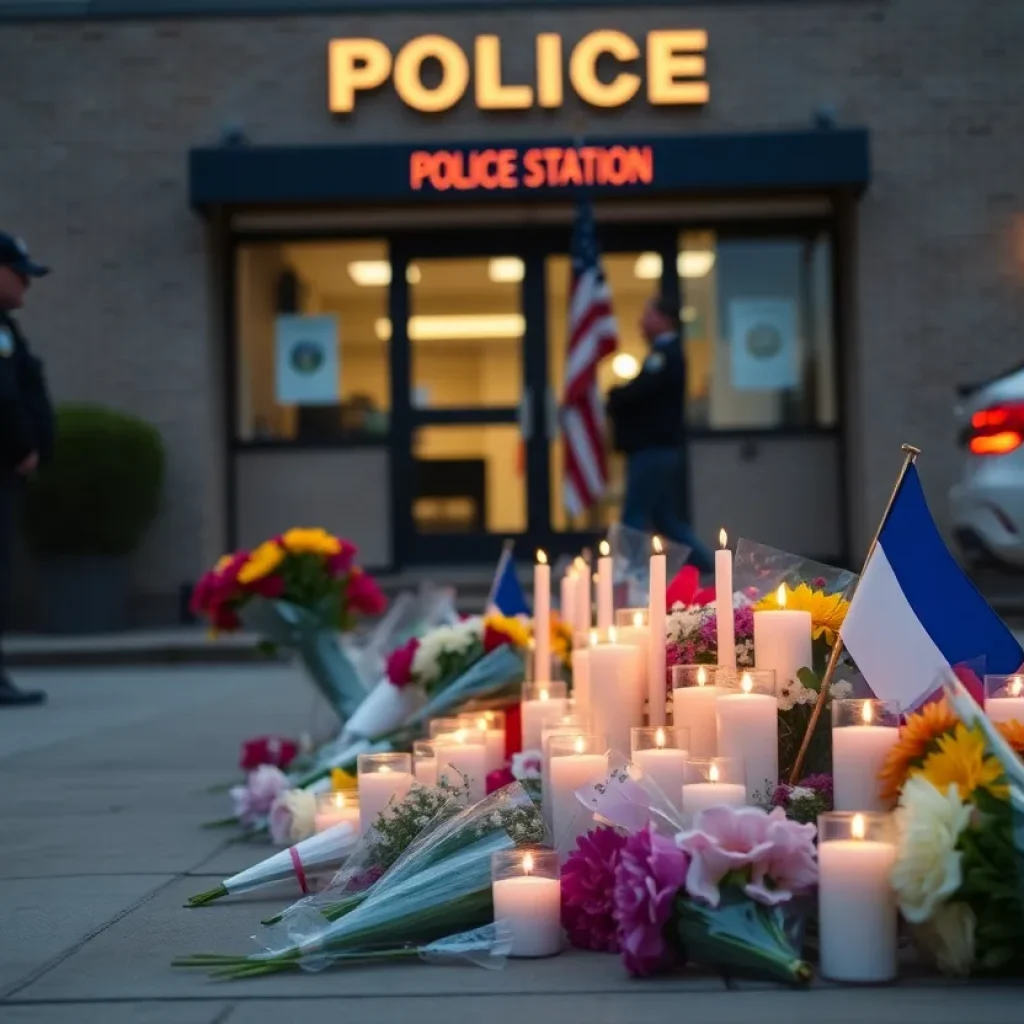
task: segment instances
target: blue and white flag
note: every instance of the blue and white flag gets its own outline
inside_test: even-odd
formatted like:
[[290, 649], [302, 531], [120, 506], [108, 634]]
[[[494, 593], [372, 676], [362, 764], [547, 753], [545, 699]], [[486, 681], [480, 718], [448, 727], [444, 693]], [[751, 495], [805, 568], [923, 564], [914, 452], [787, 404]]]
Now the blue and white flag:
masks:
[[929, 511], [916, 468], [911, 466], [895, 499], [876, 546], [863, 573], [840, 633], [846, 646], [877, 698], [898, 701], [904, 711], [912, 709], [933, 693], [952, 667], [983, 659], [985, 674], [1009, 674], [1018, 671], [1024, 663], [1024, 652], [1013, 635], [960, 568], [943, 541]]
[[508, 617], [530, 614], [530, 609], [517, 575], [512, 555], [513, 548], [510, 542], [504, 548], [498, 564], [490, 595], [487, 604], [487, 613], [496, 612]]

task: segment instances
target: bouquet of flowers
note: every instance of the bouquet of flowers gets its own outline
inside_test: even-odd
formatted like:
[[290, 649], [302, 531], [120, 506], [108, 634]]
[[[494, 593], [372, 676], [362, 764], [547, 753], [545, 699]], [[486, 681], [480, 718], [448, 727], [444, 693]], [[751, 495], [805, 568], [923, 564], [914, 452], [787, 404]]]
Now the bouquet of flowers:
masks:
[[1024, 812], [1024, 722], [991, 723], [960, 681], [954, 677], [945, 684], [946, 696], [911, 714], [880, 775], [888, 795], [898, 795], [897, 817], [899, 844], [892, 880], [902, 915], [911, 926], [917, 947], [945, 973], [960, 975], [980, 973], [1020, 976], [1024, 969], [1024, 890], [1021, 876], [1024, 835], [1021, 816]]
[[363, 681], [338, 643], [338, 633], [354, 630], [360, 616], [377, 616], [386, 609], [386, 601], [375, 581], [355, 563], [356, 547], [318, 528], [294, 528], [249, 550], [223, 557], [197, 584], [190, 603], [192, 612], [207, 619], [215, 631], [233, 631], [245, 626], [260, 635], [267, 652], [280, 647], [296, 651], [315, 685], [343, 721], [355, 711], [367, 693]]

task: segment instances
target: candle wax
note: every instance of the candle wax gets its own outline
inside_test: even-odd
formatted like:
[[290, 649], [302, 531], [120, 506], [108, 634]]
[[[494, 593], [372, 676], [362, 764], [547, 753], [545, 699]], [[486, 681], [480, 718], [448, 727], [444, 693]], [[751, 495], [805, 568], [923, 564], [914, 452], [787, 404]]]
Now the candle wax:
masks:
[[421, 758], [415, 762], [414, 769], [415, 781], [422, 786], [431, 787], [435, 786], [437, 782], [437, 775], [438, 763], [436, 757], [432, 758]]
[[733, 554], [728, 548], [715, 551], [715, 577], [717, 641], [717, 664], [725, 668], [736, 668], [735, 624], [733, 604]]
[[700, 783], [687, 783], [682, 788], [682, 813], [690, 815], [714, 806], [744, 806], [746, 802], [746, 787], [737, 783], [722, 783], [702, 782]]
[[603, 556], [598, 559], [597, 571], [598, 575], [597, 598], [597, 625], [600, 630], [604, 631], [613, 625], [614, 613], [614, 607], [613, 588], [614, 584], [613, 573], [613, 559], [609, 556]]
[[794, 679], [801, 668], [811, 667], [813, 663], [812, 650], [811, 616], [809, 612], [796, 610], [774, 610], [770, 611], [755, 611], [753, 615], [754, 654], [756, 668], [761, 669], [775, 669], [777, 685], [781, 688]]
[[468, 783], [468, 799], [471, 804], [481, 800], [486, 794], [486, 747], [484, 742], [459, 742], [454, 739], [448, 740], [436, 738], [434, 744], [437, 766], [438, 778], [447, 777], [451, 786], [463, 786], [463, 775]]
[[685, 776], [687, 753], [683, 750], [672, 748], [650, 748], [633, 752], [632, 760], [657, 786], [674, 807], [681, 810], [682, 798], [682, 789]]
[[625, 755], [631, 748], [631, 727], [643, 725], [643, 707], [646, 691], [641, 671], [645, 663], [641, 649], [632, 645], [603, 643], [590, 648], [590, 670], [589, 679], [590, 719], [594, 733], [604, 738], [609, 748]]
[[513, 957], [536, 957], [551, 956], [561, 951], [562, 944], [561, 909], [561, 888], [559, 880], [530, 875], [494, 880], [492, 887], [495, 920], [505, 920], [511, 927], [512, 943], [509, 955]]
[[359, 773], [358, 780], [360, 815], [360, 830], [365, 833], [376, 821], [382, 811], [386, 808], [393, 797], [396, 803], [403, 801], [412, 786], [413, 777], [410, 773], [401, 771]]
[[551, 569], [550, 564], [538, 562], [534, 567], [534, 608], [533, 625], [534, 647], [534, 680], [538, 682], [549, 682], [551, 671], [550, 577]]
[[778, 753], [778, 706], [774, 695], [728, 691], [719, 694], [716, 704], [718, 727], [718, 756], [735, 759], [744, 764], [748, 801], [753, 804], [770, 794], [779, 781]]
[[315, 832], [319, 834], [337, 825], [344, 823], [350, 824], [354, 829], [358, 830], [360, 826], [360, 810], [358, 805], [353, 801], [341, 807], [332, 805], [325, 807], [320, 807], [315, 814]]
[[689, 756], [700, 758], [710, 758], [717, 755], [717, 718], [716, 703], [720, 690], [713, 685], [698, 686], [677, 687], [673, 692], [673, 722], [675, 726], [689, 729]]
[[1024, 696], [1020, 697], [1008, 697], [988, 698], [985, 703], [984, 711], [993, 723], [998, 723], [1015, 720], [1024, 724]]
[[544, 724], [562, 717], [566, 714], [567, 704], [566, 698], [557, 698], [553, 697], [547, 700], [532, 699], [523, 701], [521, 707], [522, 750], [533, 750], [540, 751], [542, 746], [541, 735]]
[[879, 725], [835, 726], [832, 733], [833, 759], [834, 808], [837, 811], [880, 811], [888, 809], [888, 804], [881, 799], [878, 775], [887, 755], [899, 738], [898, 728]]
[[572, 651], [571, 658], [573, 689], [575, 704], [575, 712], [586, 722], [590, 721], [589, 648], [579, 648]]
[[553, 833], [556, 847], [559, 851], [567, 852], [575, 846], [576, 839], [593, 828], [593, 815], [576, 797], [576, 791], [590, 783], [602, 781], [607, 773], [607, 758], [603, 755], [584, 753], [552, 756], [550, 769], [552, 797], [551, 801]]

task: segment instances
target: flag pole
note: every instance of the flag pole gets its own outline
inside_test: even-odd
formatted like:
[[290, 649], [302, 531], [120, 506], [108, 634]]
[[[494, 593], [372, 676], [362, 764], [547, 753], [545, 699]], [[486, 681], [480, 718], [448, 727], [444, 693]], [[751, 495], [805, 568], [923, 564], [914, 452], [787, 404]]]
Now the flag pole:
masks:
[[[797, 785], [800, 775], [815, 730], [819, 721], [830, 691], [832, 680], [844, 648], [842, 637], [837, 631], [836, 640], [827, 666], [821, 681], [820, 691], [817, 699], [790, 776], [790, 785]], [[919, 448], [908, 444], [903, 444], [904, 461], [883, 513], [877, 529], [869, 547], [861, 573], [862, 577], [877, 546], [881, 534], [907, 473], [921, 452]]]

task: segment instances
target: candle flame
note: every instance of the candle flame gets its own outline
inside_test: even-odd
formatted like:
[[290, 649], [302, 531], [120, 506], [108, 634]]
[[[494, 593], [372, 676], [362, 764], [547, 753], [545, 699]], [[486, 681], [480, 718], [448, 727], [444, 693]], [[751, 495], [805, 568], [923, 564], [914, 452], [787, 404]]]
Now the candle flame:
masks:
[[534, 859], [532, 853], [527, 852], [524, 857], [522, 863], [524, 874], [528, 875], [531, 874], [534, 868]]
[[466, 729], [458, 729], [453, 735], [456, 743], [460, 744], [464, 744], [466, 741]]
[[538, 549], [537, 554], [537, 560], [538, 564], [542, 565], [546, 565], [548, 561], [546, 553], [542, 550]]
[[599, 545], [599, 552], [602, 557], [606, 557], [610, 556], [611, 552], [610, 545], [607, 540], [602, 540]]
[[1022, 692], [1024, 689], [1024, 681], [1020, 676], [1016, 676], [1012, 680], [1008, 688], [1009, 693], [1014, 697], [1020, 697]]
[[862, 719], [865, 725], [872, 724], [873, 718], [873, 708], [870, 701], [864, 701], [862, 708]]
[[705, 668], [702, 665], [698, 670], [696, 679], [699, 686], [705, 686], [707, 682], [707, 673]]
[[749, 672], [744, 672], [741, 681], [741, 688], [745, 694], [749, 694], [753, 691], [753, 681]]
[[575, 738], [574, 746], [575, 754], [583, 754], [586, 748], [586, 744], [584, 739], [581, 735]]
[[633, 616], [633, 625], [636, 627], [640, 627], [644, 625], [644, 616], [642, 611], [636, 611]]
[[723, 549], [727, 547], [727, 534], [724, 528], [720, 529], [719, 538], [720, 547]]
[[549, 691], [546, 689], [541, 689], [539, 695], [539, 699], [542, 701], [548, 701], [550, 697]]
[[488, 724], [488, 720], [486, 717], [482, 717], [476, 720], [476, 725], [477, 729], [482, 732], [487, 730]]
[[608, 629], [608, 638], [609, 642], [613, 643], [617, 643], [617, 628], [611, 625]]
[[597, 645], [599, 637], [598, 636], [598, 631], [595, 629], [591, 629], [589, 635], [589, 643], [592, 647]]
[[709, 781], [712, 783], [719, 783], [719, 770], [717, 765], [713, 763], [710, 767], [709, 772]]
[[661, 539], [656, 534], [652, 540], [652, 547], [654, 554], [659, 555], [663, 553], [664, 549]]
[[664, 748], [666, 742], [664, 728], [658, 728], [656, 733], [655, 740], [656, 746], [659, 748]]
[[378, 770], [378, 773], [383, 774], [387, 774], [391, 772], [391, 768], [387, 765], [381, 765]]
[[333, 797], [333, 803], [336, 808], [342, 809], [346, 807], [347, 803], [345, 794], [340, 792], [336, 792]]
[[574, 562], [574, 566], [577, 570], [581, 570], [586, 567], [586, 563], [582, 556], [576, 556]]
[[778, 605], [780, 609], [785, 609], [787, 601], [786, 594], [786, 589], [784, 584], [781, 584], [778, 589], [776, 595]]
[[851, 835], [854, 840], [864, 840], [866, 833], [866, 827], [864, 815], [858, 813], [853, 816], [851, 823]]

